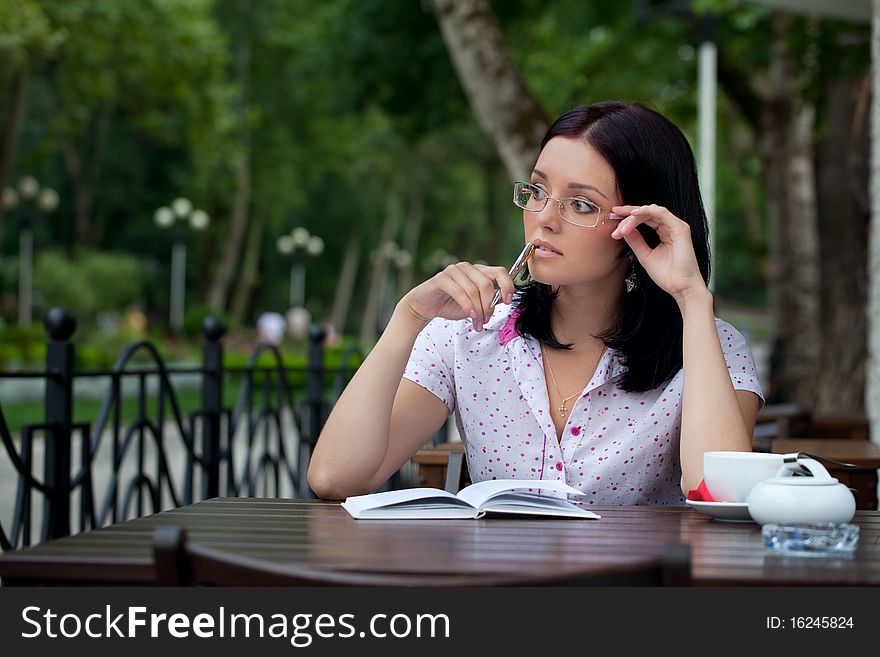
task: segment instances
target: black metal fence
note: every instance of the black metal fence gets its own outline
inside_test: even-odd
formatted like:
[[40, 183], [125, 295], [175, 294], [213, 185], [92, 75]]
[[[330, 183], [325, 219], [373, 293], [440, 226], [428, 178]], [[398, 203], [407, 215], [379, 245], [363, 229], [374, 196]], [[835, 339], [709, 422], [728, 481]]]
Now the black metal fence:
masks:
[[[110, 370], [75, 371], [74, 319], [66, 310], [54, 308], [44, 321], [49, 336], [45, 371], [0, 373], [0, 379], [42, 379], [45, 385], [43, 422], [23, 425], [17, 437], [12, 434], [0, 404], [0, 459], [9, 459], [17, 479], [11, 519], [5, 527], [0, 516], [0, 549], [9, 550], [33, 544], [35, 525], [39, 524], [37, 542], [221, 495], [312, 497], [305, 478], [308, 460], [328, 412], [361, 360], [359, 352], [350, 349], [333, 370], [324, 366], [324, 328], [316, 324], [310, 328], [307, 367], [285, 368], [279, 351], [272, 345], [258, 344], [245, 367], [224, 367], [222, 338], [226, 329], [216, 318], [203, 321], [202, 362], [198, 365], [168, 367], [152, 342], [138, 342], [127, 347]], [[88, 379], [108, 382], [100, 411], [94, 420], [74, 420], [74, 385]], [[179, 399], [182, 377], [199, 390], [198, 409], [183, 411]], [[235, 405], [224, 404], [224, 387], [239, 386]]]

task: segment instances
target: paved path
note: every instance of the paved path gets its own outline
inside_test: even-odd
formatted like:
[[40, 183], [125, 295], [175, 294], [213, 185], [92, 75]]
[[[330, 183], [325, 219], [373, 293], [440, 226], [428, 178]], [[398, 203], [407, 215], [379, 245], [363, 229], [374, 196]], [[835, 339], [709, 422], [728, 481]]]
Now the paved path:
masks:
[[[7, 535], [11, 530], [18, 479], [17, 473], [6, 453], [4, 448], [0, 447], [0, 521]], [[113, 473], [112, 436], [109, 431], [104, 434], [93, 465], [94, 489], [98, 510], [103, 506]], [[166, 423], [164, 433], [166, 459], [179, 496], [186, 463], [186, 449], [175, 423]], [[299, 453], [299, 436], [288, 412], [284, 414], [283, 431], [287, 438], [284, 444], [290, 462], [296, 467]], [[138, 455], [135, 441], [122, 464], [120, 479], [120, 492], [118, 498], [121, 504], [125, 489], [136, 471]], [[145, 440], [144, 459], [147, 472], [155, 478], [157, 453], [154, 441], [147, 436]], [[241, 472], [248, 452], [244, 435], [236, 435], [234, 458], [236, 473]], [[42, 515], [42, 494], [32, 494], [34, 540], [38, 536]], [[35, 445], [33, 470], [38, 480], [42, 480], [44, 467], [42, 441], [38, 440]], [[296, 497], [298, 492], [293, 489], [289, 477], [282, 475], [280, 479], [280, 497]], [[79, 511], [80, 497], [77, 491], [72, 498], [72, 529], [75, 533], [79, 528]], [[73, 449], [73, 473], [79, 471], [80, 438], [75, 435]], [[172, 498], [166, 487], [162, 492], [162, 509], [173, 507]], [[263, 482], [257, 489], [257, 496], [274, 495], [274, 487], [267, 489]], [[151, 513], [152, 509], [145, 495], [145, 513]], [[265, 443], [261, 440], [256, 443], [253, 453], [262, 448]], [[200, 479], [196, 476], [194, 490], [200, 490]], [[273, 432], [272, 446], [276, 445]], [[256, 467], [252, 461], [251, 472]]]

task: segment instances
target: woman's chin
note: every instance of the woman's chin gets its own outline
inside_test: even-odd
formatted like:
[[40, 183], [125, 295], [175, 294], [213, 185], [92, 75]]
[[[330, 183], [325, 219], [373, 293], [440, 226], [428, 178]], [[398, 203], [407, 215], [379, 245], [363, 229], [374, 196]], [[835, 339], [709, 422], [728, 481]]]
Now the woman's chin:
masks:
[[536, 276], [533, 272], [530, 277], [532, 281], [543, 284], [555, 287], [561, 284], [559, 281], [554, 278], [545, 276]]

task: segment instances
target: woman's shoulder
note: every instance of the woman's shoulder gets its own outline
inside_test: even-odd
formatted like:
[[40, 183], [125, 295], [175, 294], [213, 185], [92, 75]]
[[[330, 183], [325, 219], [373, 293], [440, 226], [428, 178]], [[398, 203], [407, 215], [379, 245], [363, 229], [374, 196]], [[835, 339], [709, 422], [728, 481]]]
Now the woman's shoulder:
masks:
[[727, 321], [716, 317], [715, 320], [720, 343], [726, 359], [730, 362], [737, 362], [741, 359], [745, 362], [751, 362], [754, 358], [750, 341], [750, 331], [743, 327], [738, 327]]
[[748, 343], [748, 330], [744, 329], [738, 328], [730, 322], [715, 316], [715, 320], [716, 328], [723, 343], [725, 339], [735, 340], [739, 342]]

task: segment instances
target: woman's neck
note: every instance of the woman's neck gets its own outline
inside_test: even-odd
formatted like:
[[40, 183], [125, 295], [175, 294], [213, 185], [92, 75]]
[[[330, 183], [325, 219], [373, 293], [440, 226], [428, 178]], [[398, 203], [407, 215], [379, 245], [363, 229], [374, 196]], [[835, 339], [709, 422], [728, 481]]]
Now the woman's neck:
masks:
[[588, 286], [563, 286], [558, 289], [558, 294], [553, 303], [551, 314], [551, 324], [554, 335], [560, 342], [572, 344], [576, 350], [580, 347], [599, 346], [602, 342], [595, 337], [608, 329], [614, 321], [623, 291], [622, 286], [610, 286], [606, 284], [593, 284]]

